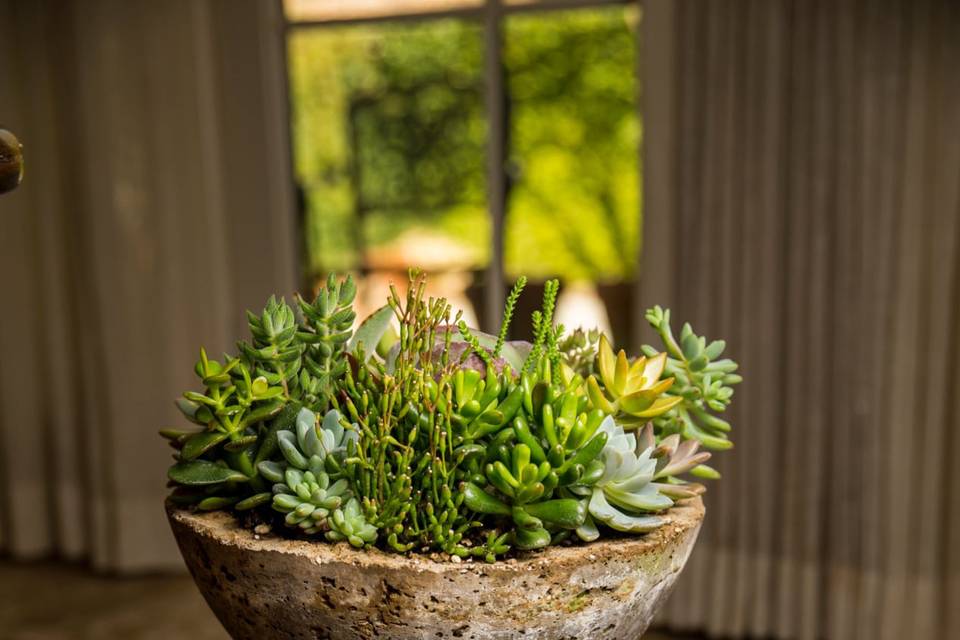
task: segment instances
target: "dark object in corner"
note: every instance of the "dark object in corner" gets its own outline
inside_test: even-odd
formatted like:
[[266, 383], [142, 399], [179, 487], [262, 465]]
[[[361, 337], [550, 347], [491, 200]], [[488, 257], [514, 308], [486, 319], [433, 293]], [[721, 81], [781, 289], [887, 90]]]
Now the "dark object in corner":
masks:
[[23, 175], [23, 166], [22, 147], [17, 138], [10, 132], [0, 127], [0, 194], [11, 191], [19, 185]]

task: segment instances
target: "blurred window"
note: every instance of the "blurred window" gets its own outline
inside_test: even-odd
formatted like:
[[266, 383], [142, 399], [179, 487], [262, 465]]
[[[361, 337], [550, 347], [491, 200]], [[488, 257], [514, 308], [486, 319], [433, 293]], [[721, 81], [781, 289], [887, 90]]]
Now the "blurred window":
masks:
[[622, 339], [631, 324], [627, 315], [639, 250], [640, 206], [639, 146], [641, 129], [636, 100], [636, 37], [639, 9], [635, 3], [602, 0], [284, 0], [288, 26], [292, 144], [303, 215], [305, 272], [313, 284], [329, 270], [359, 274], [369, 298], [362, 308], [383, 298], [388, 281], [404, 281], [406, 268], [417, 264], [430, 272], [435, 294], [451, 297], [470, 321], [488, 327], [495, 323], [506, 287], [521, 273], [535, 281], [558, 275], [564, 283], [561, 299], [565, 325], [606, 325]]

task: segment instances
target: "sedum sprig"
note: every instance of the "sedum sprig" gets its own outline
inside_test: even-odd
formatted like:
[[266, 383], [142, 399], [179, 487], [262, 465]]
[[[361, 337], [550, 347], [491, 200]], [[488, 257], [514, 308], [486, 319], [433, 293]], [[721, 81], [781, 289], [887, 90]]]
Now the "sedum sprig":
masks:
[[[715, 414], [724, 412], [733, 397], [733, 386], [740, 383], [742, 379], [736, 372], [738, 364], [730, 359], [720, 358], [726, 346], [725, 340], [716, 340], [708, 343], [706, 338], [696, 335], [688, 323], [683, 325], [679, 341], [675, 339], [670, 324], [670, 311], [657, 306], [647, 310], [646, 319], [659, 335], [668, 355], [664, 363], [664, 372], [675, 379], [674, 385], [664, 393], [677, 400], [675, 407], [653, 420], [661, 436], [678, 433], [685, 439], [696, 439], [709, 449], [724, 450], [734, 446], [729, 438], [730, 424]], [[642, 350], [649, 356], [656, 353], [657, 349], [645, 345]], [[706, 476], [712, 475], [709, 470], [703, 470]]]
[[553, 318], [559, 287], [559, 280], [551, 279], [545, 283], [543, 300], [541, 309], [533, 312], [531, 317], [534, 336], [533, 346], [524, 364], [523, 371], [526, 372], [534, 367], [546, 348], [548, 355], [556, 346], [557, 336], [553, 324]]
[[505, 304], [502, 322], [495, 347], [493, 351], [493, 357], [496, 358], [500, 356], [504, 344], [507, 337], [515, 308], [521, 294], [526, 285], [527, 281], [526, 276], [520, 276], [513, 286]]

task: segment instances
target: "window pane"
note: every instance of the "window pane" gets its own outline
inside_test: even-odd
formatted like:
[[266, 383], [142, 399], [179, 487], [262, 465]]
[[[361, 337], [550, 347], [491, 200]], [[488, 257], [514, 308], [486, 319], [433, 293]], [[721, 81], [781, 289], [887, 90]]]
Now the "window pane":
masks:
[[640, 205], [639, 148], [640, 126], [636, 109], [635, 34], [638, 12], [635, 6], [615, 6], [589, 9], [525, 13], [507, 17], [505, 33], [505, 61], [510, 99], [510, 168], [514, 182], [508, 204], [505, 241], [506, 267], [511, 276], [526, 273], [540, 278], [556, 274], [569, 281], [616, 282], [632, 279], [638, 260]]
[[[290, 55], [295, 171], [304, 193], [308, 272], [318, 276], [328, 270], [401, 273], [413, 263], [436, 273], [470, 273], [487, 265], [489, 258], [489, 223], [485, 204], [484, 147], [486, 128], [482, 110], [482, 35], [479, 25], [462, 20], [434, 20], [412, 23], [385, 23], [309, 28], [290, 34]], [[473, 280], [459, 278], [461, 292]]]

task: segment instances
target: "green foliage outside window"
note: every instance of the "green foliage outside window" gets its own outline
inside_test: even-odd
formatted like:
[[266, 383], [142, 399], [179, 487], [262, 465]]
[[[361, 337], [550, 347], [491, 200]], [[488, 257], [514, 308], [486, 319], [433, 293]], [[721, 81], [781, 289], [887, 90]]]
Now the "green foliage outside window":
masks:
[[505, 54], [511, 100], [511, 163], [518, 175], [507, 211], [506, 260], [508, 271], [543, 278], [556, 273], [567, 279], [627, 280], [635, 273], [639, 244], [640, 208], [638, 167], [640, 124], [637, 117], [635, 75], [635, 33], [631, 22], [637, 14], [630, 9], [614, 8], [604, 10], [540, 13], [512, 17], [506, 23]]
[[[483, 39], [480, 24], [464, 20], [432, 20], [413, 23], [387, 23], [297, 31], [289, 37], [295, 164], [306, 202], [307, 268], [311, 274], [353, 268], [362, 263], [362, 250], [384, 246], [409, 229], [428, 229], [455, 240], [476, 268], [488, 264], [490, 226], [486, 213], [485, 174], [487, 125], [483, 111]], [[638, 145], [640, 132], [635, 105], [635, 9], [608, 8], [511, 16], [505, 21], [503, 54], [509, 95], [510, 172], [513, 180], [506, 224], [506, 260], [509, 273], [619, 281], [633, 274], [639, 243]]]

